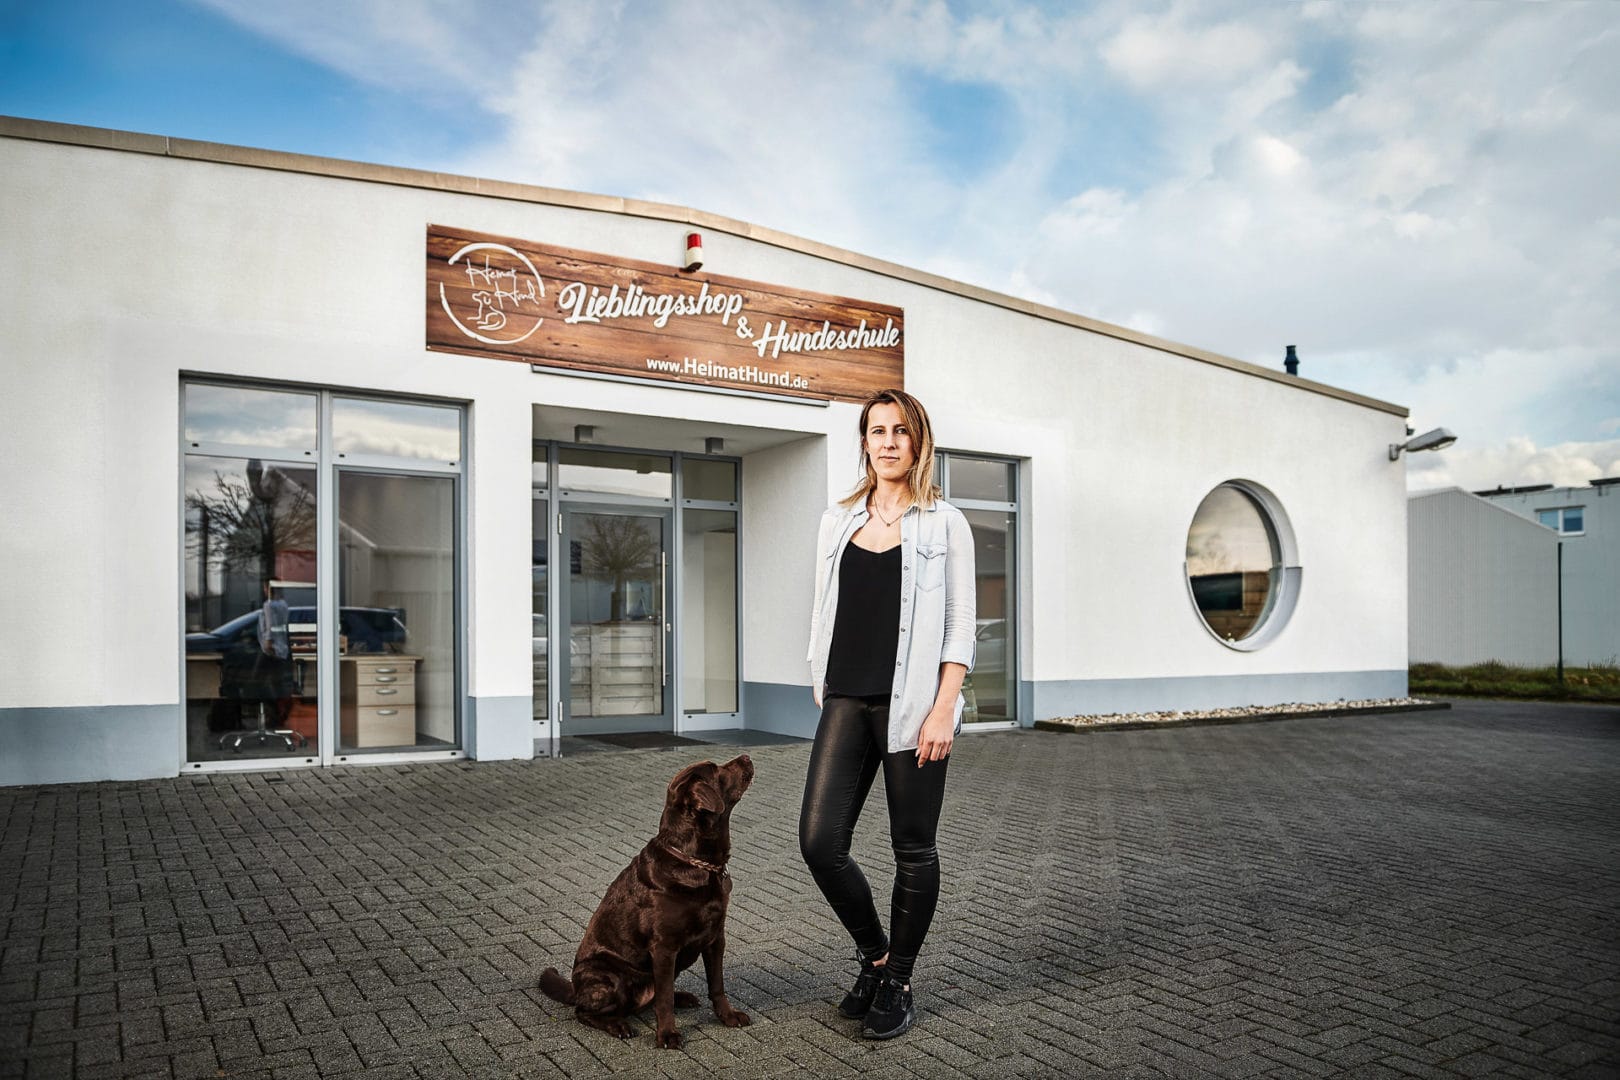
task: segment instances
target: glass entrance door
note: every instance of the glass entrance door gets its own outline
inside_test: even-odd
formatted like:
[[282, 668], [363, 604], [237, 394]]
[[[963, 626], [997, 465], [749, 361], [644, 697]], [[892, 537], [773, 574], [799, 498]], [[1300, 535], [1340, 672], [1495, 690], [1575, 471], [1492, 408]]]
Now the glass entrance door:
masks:
[[667, 511], [570, 507], [563, 510], [563, 539], [566, 553], [560, 606], [566, 615], [567, 644], [558, 643], [558, 656], [569, 656], [562, 729], [567, 736], [650, 731], [673, 732], [668, 676], [671, 640], [668, 555], [671, 518]]

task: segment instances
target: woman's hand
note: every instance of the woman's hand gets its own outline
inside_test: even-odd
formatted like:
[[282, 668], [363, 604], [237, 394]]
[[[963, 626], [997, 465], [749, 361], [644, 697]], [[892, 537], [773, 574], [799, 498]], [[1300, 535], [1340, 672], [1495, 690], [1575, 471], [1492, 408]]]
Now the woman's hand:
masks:
[[924, 722], [919, 735], [917, 754], [919, 768], [931, 761], [942, 760], [950, 754], [954, 737], [955, 723], [954, 703], [952, 707], [942, 709], [937, 707], [930, 712]]

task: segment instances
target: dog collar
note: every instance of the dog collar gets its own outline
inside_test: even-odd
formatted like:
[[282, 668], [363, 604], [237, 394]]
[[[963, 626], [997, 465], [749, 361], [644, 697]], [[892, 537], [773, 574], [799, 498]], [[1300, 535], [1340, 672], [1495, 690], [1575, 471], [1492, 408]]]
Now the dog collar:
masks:
[[667, 851], [683, 861], [698, 868], [717, 874], [722, 877], [730, 877], [724, 864], [719, 864], [703, 861], [680, 851], [667, 843], [661, 843], [662, 847]]

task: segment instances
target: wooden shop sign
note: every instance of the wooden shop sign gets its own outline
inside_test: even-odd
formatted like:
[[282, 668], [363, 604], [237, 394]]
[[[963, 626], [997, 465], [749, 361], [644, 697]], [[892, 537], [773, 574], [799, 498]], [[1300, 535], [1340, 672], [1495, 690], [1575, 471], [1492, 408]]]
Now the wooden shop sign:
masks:
[[897, 307], [783, 287], [436, 225], [427, 226], [426, 337], [427, 349], [693, 386], [756, 391], [816, 399], [861, 401], [875, 389], [904, 386], [903, 310]]

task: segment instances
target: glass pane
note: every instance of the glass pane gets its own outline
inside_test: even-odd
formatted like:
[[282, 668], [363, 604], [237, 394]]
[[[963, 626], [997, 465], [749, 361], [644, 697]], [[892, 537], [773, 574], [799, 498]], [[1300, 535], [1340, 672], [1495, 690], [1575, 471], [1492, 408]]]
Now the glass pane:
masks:
[[532, 603], [532, 658], [533, 718], [538, 721], [548, 720], [550, 697], [547, 665], [548, 649], [548, 596], [549, 582], [548, 569], [549, 505], [546, 499], [537, 497], [532, 502], [532, 566], [531, 581]]
[[683, 458], [682, 477], [684, 498], [689, 499], [732, 502], [737, 499], [736, 462], [710, 460], [699, 458]]
[[631, 730], [644, 724], [615, 723], [590, 725], [590, 718], [661, 717], [664, 712], [663, 518], [655, 516], [572, 512], [568, 517], [569, 564], [568, 593], [570, 632], [570, 705], [564, 733], [575, 734], [591, 731]]
[[1584, 531], [1584, 517], [1583, 508], [1567, 508], [1563, 512], [1562, 532], [1575, 533]]
[[654, 497], [672, 499], [672, 471], [670, 458], [658, 455], [589, 450], [577, 447], [560, 447], [559, 452], [559, 483], [561, 488], [571, 491], [582, 491]]
[[732, 511], [687, 510], [682, 517], [682, 628], [683, 710], [689, 713], [730, 713], [738, 711], [737, 632], [737, 515]]
[[1555, 529], [1560, 529], [1560, 512], [1557, 510], [1543, 510], [1538, 512], [1538, 520], [1541, 525]]
[[[969, 510], [964, 511], [974, 537], [977, 619], [974, 669], [964, 682], [964, 723], [1007, 720], [1015, 718], [1013, 686], [1014, 637], [1011, 598], [1017, 594], [1009, 571], [1012, 563], [1009, 553], [1016, 542], [1015, 517], [1005, 512]], [[952, 459], [953, 469], [959, 459]]]
[[333, 402], [332, 433], [334, 450], [339, 454], [383, 456], [448, 464], [460, 460], [460, 410], [452, 407], [421, 405], [359, 399], [336, 398]]
[[310, 756], [318, 753], [316, 646], [318, 629], [315, 616], [317, 471], [248, 459], [193, 456], [185, 461], [185, 620], [187, 760], [204, 761]]
[[948, 499], [978, 499], [1013, 503], [1012, 470], [1010, 463], [979, 460], [952, 455], [949, 459], [949, 490], [946, 494]]
[[533, 487], [546, 488], [549, 482], [548, 449], [546, 443], [532, 443], [531, 464], [531, 481]]
[[1225, 640], [1241, 640], [1251, 635], [1262, 623], [1274, 595], [1280, 569], [1277, 545], [1269, 523], [1258, 504], [1237, 488], [1224, 485], [1209, 493], [1196, 511], [1186, 542], [1187, 571], [1196, 603], [1205, 623]]
[[395, 476], [343, 471], [338, 481], [339, 639], [339, 750], [344, 753], [401, 748], [449, 749], [458, 745], [455, 673], [455, 479], [448, 477]]
[[318, 403], [315, 395], [249, 388], [188, 384], [185, 388], [184, 439], [190, 444], [234, 445], [284, 449], [313, 455], [317, 449]]

